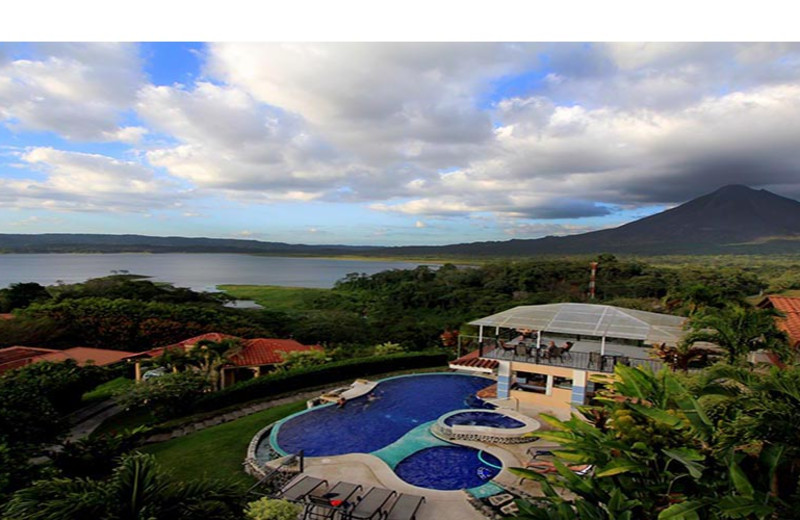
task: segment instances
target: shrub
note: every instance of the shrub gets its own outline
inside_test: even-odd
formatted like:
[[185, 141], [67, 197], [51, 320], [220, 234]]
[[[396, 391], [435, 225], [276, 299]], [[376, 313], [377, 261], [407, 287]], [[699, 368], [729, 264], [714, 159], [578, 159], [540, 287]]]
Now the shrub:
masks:
[[249, 503], [245, 511], [245, 517], [250, 520], [295, 520], [301, 511], [301, 507], [285, 500], [275, 499], [270, 499], [265, 497], [253, 502]]
[[375, 346], [374, 353], [377, 356], [381, 356], [395, 354], [404, 352], [404, 350], [399, 344], [390, 342], [385, 342], [385, 343]]
[[322, 365], [327, 361], [329, 361], [329, 357], [324, 351], [314, 350], [304, 351], [280, 352], [284, 361], [280, 365], [282, 368], [287, 370], [311, 367], [317, 367]]
[[210, 388], [210, 383], [203, 375], [193, 372], [188, 371], [184, 372], [166, 374], [135, 385], [131, 388], [123, 389], [116, 397], [118, 403], [125, 408], [149, 408], [158, 419], [164, 420], [182, 415], [188, 412], [203, 392]]
[[323, 385], [391, 371], [440, 366], [447, 365], [447, 356], [440, 352], [415, 352], [368, 358], [359, 358], [330, 363], [317, 367], [300, 368], [288, 371], [275, 372], [261, 377], [238, 383], [219, 391], [202, 396], [196, 403], [195, 411], [209, 411], [252, 400], [295, 391], [313, 386]]

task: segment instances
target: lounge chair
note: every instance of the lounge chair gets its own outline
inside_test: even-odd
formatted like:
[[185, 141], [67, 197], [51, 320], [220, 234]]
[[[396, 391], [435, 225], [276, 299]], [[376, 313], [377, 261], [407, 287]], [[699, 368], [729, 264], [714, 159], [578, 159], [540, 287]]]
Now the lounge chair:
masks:
[[344, 509], [342, 506], [334, 506], [329, 499], [318, 496], [308, 495], [306, 498], [306, 504], [303, 515], [303, 520], [332, 520], [336, 515], [336, 513]]
[[360, 485], [347, 482], [339, 482], [327, 491], [322, 497], [329, 500], [333, 505], [337, 505], [337, 501], [340, 503], [347, 503], [352, 496], [359, 490], [364, 488]]
[[323, 485], [327, 486], [327, 481], [322, 479], [305, 475], [301, 475], [288, 483], [276, 494], [276, 498], [279, 498], [295, 502], [304, 500], [308, 495], [317, 490]]
[[420, 496], [405, 494], [400, 494], [386, 515], [384, 520], [416, 520], [416, 514], [422, 504], [425, 500], [425, 498]]
[[394, 491], [376, 487], [372, 487], [355, 505], [345, 518], [356, 520], [371, 520], [382, 514], [382, 509], [391, 497], [398, 494]]

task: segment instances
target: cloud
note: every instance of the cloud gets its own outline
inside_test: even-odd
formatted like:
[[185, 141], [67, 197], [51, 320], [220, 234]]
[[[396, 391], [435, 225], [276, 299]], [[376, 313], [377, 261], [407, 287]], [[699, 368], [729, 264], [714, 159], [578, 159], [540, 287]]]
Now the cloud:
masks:
[[415, 228], [421, 229], [427, 227], [427, 225], [424, 221], [418, 220], [415, 223]]
[[503, 232], [507, 235], [517, 238], [540, 238], [546, 236], [563, 236], [586, 233], [604, 228], [606, 226], [584, 226], [567, 224], [547, 223], [523, 223], [521, 224], [515, 224], [505, 228]]
[[150, 163], [202, 189], [255, 192], [251, 197], [265, 199], [273, 197], [304, 201], [319, 197], [322, 190], [329, 189], [346, 178], [347, 168], [338, 163], [336, 155], [325, 143], [310, 133], [300, 118], [258, 102], [241, 89], [199, 81], [190, 88], [178, 86], [145, 87], [140, 91], [136, 107], [140, 116], [156, 130], [178, 142], [174, 145], [151, 148], [146, 154]]
[[214, 44], [210, 46], [208, 72], [246, 91], [260, 101], [300, 115], [345, 154], [352, 154], [367, 165], [390, 171], [399, 164], [411, 162], [424, 168], [445, 168], [462, 162], [464, 158], [480, 154], [482, 146], [492, 140], [492, 126], [489, 114], [479, 108], [480, 96], [491, 88], [491, 81], [498, 77], [519, 72], [536, 61], [535, 46], [510, 44]]
[[36, 59], [10, 59], [0, 65], [0, 119], [17, 131], [52, 131], [70, 140], [85, 141], [115, 141], [134, 142], [144, 130], [119, 126], [125, 112], [135, 99], [136, 92], [144, 80], [137, 48], [130, 44], [91, 43], [87, 44], [41, 44], [37, 49], [43, 57]]
[[171, 182], [156, 178], [152, 170], [138, 163], [119, 160], [108, 156], [59, 150], [46, 147], [34, 147], [18, 153], [19, 160], [45, 176], [45, 180], [17, 179], [0, 179], [0, 201], [9, 207], [26, 208], [40, 208], [61, 211], [143, 212], [180, 206], [180, 200], [190, 195], [179, 190]]

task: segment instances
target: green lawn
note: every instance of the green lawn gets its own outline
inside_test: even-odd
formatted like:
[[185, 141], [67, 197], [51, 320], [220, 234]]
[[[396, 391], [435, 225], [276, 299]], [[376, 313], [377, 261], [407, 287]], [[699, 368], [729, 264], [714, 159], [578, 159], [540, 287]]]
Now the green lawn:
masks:
[[101, 401], [111, 397], [117, 392], [134, 384], [133, 380], [123, 377], [119, 377], [98, 385], [95, 389], [85, 393], [82, 397], [82, 401], [85, 403], [89, 403]]
[[330, 292], [330, 289], [288, 287], [261, 285], [219, 285], [219, 289], [238, 299], [253, 300], [260, 305], [271, 310], [288, 311], [300, 311], [309, 309], [314, 307], [313, 300]]
[[253, 479], [243, 472], [242, 466], [248, 446], [253, 436], [262, 428], [272, 422], [304, 409], [306, 405], [304, 400], [268, 409], [230, 422], [213, 427], [176, 439], [143, 447], [142, 451], [155, 455], [159, 464], [173, 472], [176, 477], [187, 480], [204, 476], [208, 477], [234, 480], [244, 488], [254, 484]]

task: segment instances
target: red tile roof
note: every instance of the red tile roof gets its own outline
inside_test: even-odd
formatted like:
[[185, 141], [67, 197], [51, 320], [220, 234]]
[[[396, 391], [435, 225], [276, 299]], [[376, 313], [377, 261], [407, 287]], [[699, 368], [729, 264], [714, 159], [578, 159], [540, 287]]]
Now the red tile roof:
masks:
[[488, 370], [494, 370], [499, 365], [498, 361], [489, 359], [480, 359], [478, 350], [477, 349], [455, 360], [450, 362], [450, 366], [454, 366], [468, 368], [474, 368]]
[[321, 347], [317, 345], [305, 345], [290, 339], [276, 339], [256, 338], [258, 339], [245, 340], [243, 349], [239, 354], [232, 356], [231, 361], [238, 366], [257, 366], [282, 363], [283, 359], [282, 352], [291, 352], [316, 350], [321, 351]]
[[237, 366], [259, 366], [277, 364], [283, 362], [282, 352], [324, 350], [319, 345], [305, 345], [290, 339], [272, 339], [268, 338], [244, 339], [229, 335], [218, 333], [208, 333], [182, 341], [178, 343], [148, 351], [144, 354], [154, 357], [160, 356], [164, 351], [174, 349], [184, 349], [192, 347], [202, 340], [208, 340], [217, 342], [227, 339], [240, 340], [242, 347], [242, 351], [231, 357], [231, 362]]
[[0, 373], [41, 361], [58, 362], [72, 359], [82, 366], [92, 363], [98, 366], [104, 366], [118, 362], [135, 354], [130, 352], [82, 347], [76, 347], [64, 350], [57, 350], [19, 346], [0, 349]]
[[26, 347], [24, 346], [13, 346], [0, 349], [0, 373], [16, 368], [18, 368], [34, 362], [37, 357], [42, 355], [59, 351], [51, 349]]
[[193, 347], [199, 342], [204, 340], [216, 342], [219, 342], [225, 339], [231, 339], [236, 340], [241, 339], [234, 336], [215, 332], [213, 333], [208, 333], [193, 337], [168, 346], [156, 348], [145, 352], [148, 356], [155, 357], [160, 356], [165, 350], [178, 349], [184, 350], [187, 347]]
[[786, 316], [777, 320], [778, 327], [789, 335], [791, 345], [796, 346], [800, 343], [800, 298], [792, 297], [769, 295], [757, 305], [762, 308], [774, 308]]
[[106, 366], [117, 362], [136, 354], [131, 352], [83, 347], [76, 347], [65, 350], [53, 352], [42, 355], [38, 357], [37, 361], [50, 361], [55, 362], [70, 359], [74, 360], [81, 366], [89, 364], [93, 364], [97, 366]]

